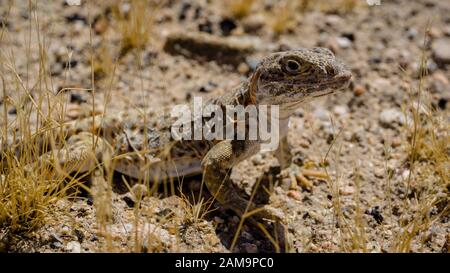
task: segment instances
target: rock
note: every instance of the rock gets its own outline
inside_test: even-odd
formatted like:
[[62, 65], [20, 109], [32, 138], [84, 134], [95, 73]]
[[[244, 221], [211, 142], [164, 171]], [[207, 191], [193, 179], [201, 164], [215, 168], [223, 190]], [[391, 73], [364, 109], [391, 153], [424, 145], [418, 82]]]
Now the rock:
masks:
[[130, 193], [126, 193], [122, 198], [122, 200], [129, 206], [127, 207], [133, 208], [135, 204], [135, 200], [134, 199]]
[[66, 236], [70, 234], [71, 230], [69, 226], [65, 225], [61, 228], [60, 233], [62, 234], [60, 235]]
[[321, 107], [317, 107], [313, 113], [314, 114], [312, 114], [314, 118], [324, 121], [329, 121], [330, 117], [330, 112], [325, 109]]
[[10, 241], [9, 243], [9, 238], [6, 236], [2, 236], [4, 237], [0, 238], [0, 253], [6, 253], [8, 251], [9, 245]]
[[300, 193], [296, 190], [289, 190], [287, 194], [290, 197], [296, 200], [301, 201], [302, 199], [302, 197]]
[[219, 224], [223, 224], [224, 222], [225, 221], [221, 218], [217, 216], [214, 217], [214, 222], [218, 223]]
[[408, 27], [407, 34], [407, 38], [411, 40], [412, 40], [417, 37], [418, 33], [417, 29], [413, 27], [409, 28]]
[[378, 178], [384, 178], [384, 177], [386, 173], [385, 169], [381, 167], [377, 167], [379, 168], [375, 168], [374, 172], [373, 172], [375, 177]]
[[338, 37], [337, 36], [336, 41], [340, 48], [345, 49], [350, 47], [352, 43], [352, 41], [346, 37], [344, 37], [340, 36], [342, 37]]
[[170, 246], [176, 242], [176, 238], [172, 235], [165, 229], [150, 223], [146, 223], [140, 232], [143, 236], [142, 245], [143, 249], [151, 250], [159, 248], [161, 244], [166, 246]]
[[204, 22], [199, 24], [198, 26], [198, 30], [201, 32], [203, 32], [211, 34], [213, 33], [213, 26], [211, 21], [207, 20]]
[[83, 242], [83, 241], [85, 237], [84, 233], [81, 231], [77, 229], [74, 229], [73, 234], [74, 232], [74, 234], [77, 238], [79, 242]]
[[248, 57], [250, 58], [247, 58], [246, 63], [248, 66], [252, 71], [256, 70], [257, 66], [260, 64], [261, 60], [262, 59], [252, 57]]
[[256, 154], [256, 155], [252, 157], [252, 161], [254, 165], [260, 165], [262, 162], [262, 155], [260, 154]]
[[355, 188], [352, 186], [344, 186], [340, 188], [339, 187], [339, 191], [340, 195], [346, 196], [353, 195], [355, 192]]
[[135, 198], [139, 199], [138, 200], [143, 198], [143, 197], [147, 195], [148, 191], [147, 186], [143, 184], [137, 183], [139, 184], [135, 184], [131, 189], [131, 191]]
[[281, 181], [280, 187], [284, 190], [289, 190], [291, 188], [292, 182], [290, 178], [283, 178]]
[[405, 116], [401, 111], [396, 108], [391, 108], [382, 111], [379, 116], [379, 121], [382, 126], [388, 128], [394, 128], [396, 124], [402, 125], [405, 124], [406, 120]]
[[181, 8], [178, 15], [178, 20], [182, 21], [186, 19], [187, 15], [187, 13], [192, 6], [192, 4], [188, 2], [183, 2], [181, 6]]
[[438, 68], [438, 66], [436, 62], [432, 59], [428, 59], [427, 62], [427, 69], [428, 73], [431, 73], [437, 70]]
[[394, 93], [390, 80], [385, 78], [375, 78], [371, 83], [371, 84], [373, 87], [373, 88], [386, 94], [390, 95], [393, 93]]
[[411, 173], [409, 169], [405, 169], [402, 173], [401, 175], [402, 179], [406, 181], [410, 175], [410, 173]]
[[359, 96], [365, 93], [367, 90], [364, 85], [355, 85], [353, 89], [353, 92], [355, 96]]
[[325, 21], [326, 24], [330, 26], [334, 26], [340, 24], [342, 22], [342, 18], [338, 15], [335, 15], [334, 14], [326, 16]]
[[399, 147], [402, 143], [402, 142], [401, 138], [397, 137], [393, 137], [392, 140], [391, 146], [394, 148], [395, 148]]
[[235, 22], [232, 18], [223, 18], [219, 23], [219, 25], [223, 35], [226, 36], [230, 35], [231, 33], [237, 26]]
[[73, 103], [77, 103], [79, 104], [88, 102], [79, 94], [75, 93], [71, 93], [70, 96], [70, 102]]
[[99, 15], [94, 19], [93, 28], [94, 32], [98, 35], [102, 34], [108, 29], [109, 25], [109, 21], [103, 16]]
[[450, 101], [446, 98], [440, 98], [438, 101], [438, 106], [441, 110], [445, 110], [447, 107], [448, 101]]
[[249, 66], [245, 63], [241, 63], [241, 65], [240, 63], [237, 69], [240, 74], [247, 74], [250, 70]]
[[177, 32], [169, 35], [168, 36], [164, 45], [164, 51], [165, 51], [173, 55], [182, 55], [188, 58], [196, 59], [202, 61], [215, 61], [220, 64], [230, 64], [237, 67], [240, 63], [245, 62], [246, 56], [255, 51], [251, 43], [248, 43], [242, 40], [234, 39], [231, 37], [221, 37], [199, 32]]
[[82, 2], [81, 0], [65, 0], [64, 3], [65, 5], [72, 6], [79, 6], [83, 3]]
[[350, 32], [345, 32], [343, 33], [342, 33], [341, 37], [342, 37], [346, 38], [352, 42], [356, 41], [355, 40], [355, 36], [354, 33]]
[[217, 84], [213, 83], [215, 82], [208, 81], [208, 83], [207, 84], [200, 87], [199, 92], [206, 93], [208, 93], [212, 91], [216, 88], [217, 88]]
[[243, 19], [242, 24], [242, 26], [245, 32], [250, 33], [256, 33], [262, 29], [264, 27], [266, 20], [265, 16], [261, 14], [258, 13], [247, 17]]
[[244, 248], [246, 253], [258, 253], [258, 247], [254, 244], [248, 243], [244, 243], [243, 246]]
[[324, 121], [320, 127], [320, 128], [327, 136], [327, 142], [330, 141], [330, 144], [333, 138], [335, 133], [336, 133], [332, 123], [331, 121]]
[[250, 233], [246, 231], [242, 231], [241, 236], [246, 239], [249, 240], [254, 240], [254, 238], [251, 233]]
[[430, 35], [430, 37], [434, 38], [438, 38], [442, 36], [442, 32], [440, 28], [435, 27], [431, 27], [428, 31], [428, 35]]
[[85, 16], [78, 13], [74, 13], [64, 17], [68, 23], [74, 23], [78, 21], [82, 22], [85, 25], [87, 25], [87, 18]]
[[73, 253], [81, 253], [81, 244], [79, 242], [75, 241], [70, 241], [68, 244], [67, 242], [66, 249], [69, 251]]
[[450, 38], [441, 38], [437, 39], [433, 42], [431, 47], [432, 49], [433, 58], [438, 65], [442, 67], [446, 65], [446, 64], [450, 64]]
[[372, 216], [377, 223], [380, 224], [383, 222], [384, 218], [381, 213], [379, 206], [376, 206], [366, 211], [365, 213]]
[[348, 107], [344, 105], [337, 105], [333, 108], [333, 112], [337, 115], [338, 115], [342, 116], [347, 114], [348, 112]]
[[450, 99], [450, 84], [445, 74], [440, 71], [436, 71], [432, 76], [431, 85], [431, 92], [434, 93], [434, 101], [437, 101], [437, 105], [441, 110], [445, 110]]

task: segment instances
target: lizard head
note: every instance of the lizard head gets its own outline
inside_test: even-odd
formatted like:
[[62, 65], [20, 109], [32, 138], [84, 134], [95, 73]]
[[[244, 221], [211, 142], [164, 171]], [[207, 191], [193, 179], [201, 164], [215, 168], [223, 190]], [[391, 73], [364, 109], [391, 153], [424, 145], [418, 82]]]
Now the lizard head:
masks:
[[334, 55], [329, 49], [316, 47], [309, 49], [301, 49], [282, 52], [274, 53], [263, 59], [257, 68], [255, 73], [251, 81], [251, 87], [254, 93], [253, 95], [257, 103], [278, 104], [296, 103], [304, 101], [310, 98], [322, 96], [333, 93], [348, 86], [351, 78], [351, 73], [343, 64], [336, 60]]

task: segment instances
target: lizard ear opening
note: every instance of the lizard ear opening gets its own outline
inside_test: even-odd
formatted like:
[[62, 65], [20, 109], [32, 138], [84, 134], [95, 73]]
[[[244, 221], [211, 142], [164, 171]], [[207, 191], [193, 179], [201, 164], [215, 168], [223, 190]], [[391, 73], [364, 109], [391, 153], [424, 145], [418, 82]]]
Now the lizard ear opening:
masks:
[[250, 79], [249, 83], [248, 94], [248, 99], [246, 104], [256, 104], [257, 100], [256, 99], [256, 94], [258, 90], [258, 81], [261, 74], [261, 70], [259, 69], [257, 69]]

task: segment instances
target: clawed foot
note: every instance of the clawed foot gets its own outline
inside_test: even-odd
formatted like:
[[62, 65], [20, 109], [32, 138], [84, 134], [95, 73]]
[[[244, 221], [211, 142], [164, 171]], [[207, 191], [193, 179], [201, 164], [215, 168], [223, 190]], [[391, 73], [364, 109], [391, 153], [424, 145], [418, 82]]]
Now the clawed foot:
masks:
[[264, 205], [264, 206], [253, 209], [248, 211], [244, 214], [243, 213], [242, 217], [247, 218], [251, 218], [255, 220], [262, 219], [272, 220], [273, 221], [283, 223], [285, 220], [285, 215], [283, 211], [272, 206], [268, 205]]
[[292, 189], [296, 189], [298, 184], [299, 185], [304, 189], [308, 190], [308, 191], [312, 190], [313, 186], [313, 182], [308, 178], [312, 178], [327, 179], [330, 177], [324, 172], [305, 169], [301, 169], [298, 165], [292, 164], [286, 169], [281, 172], [282, 177], [289, 177], [292, 183], [291, 182], [291, 187]]

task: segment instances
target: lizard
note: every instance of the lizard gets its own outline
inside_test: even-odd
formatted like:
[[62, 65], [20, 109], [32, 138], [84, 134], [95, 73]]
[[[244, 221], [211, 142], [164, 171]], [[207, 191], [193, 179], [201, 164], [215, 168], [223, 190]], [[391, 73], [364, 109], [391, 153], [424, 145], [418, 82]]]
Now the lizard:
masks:
[[[230, 177], [231, 169], [240, 162], [259, 152], [262, 140], [215, 139], [211, 140], [174, 140], [170, 130], [174, 120], [166, 111], [159, 112], [136, 109], [129, 109], [118, 113], [106, 113], [78, 120], [66, 122], [62, 125], [64, 141], [52, 145], [53, 149], [45, 153], [35, 162], [29, 164], [27, 168], [35, 168], [39, 166], [57, 166], [67, 173], [76, 172], [91, 172], [99, 166], [99, 162], [107, 162], [115, 171], [137, 179], [147, 179], [158, 181], [194, 174], [203, 174], [204, 183], [212, 195], [221, 205], [234, 211], [242, 218], [247, 211], [256, 210], [254, 217], [280, 219], [267, 204], [258, 208], [246, 197], [242, 196], [232, 183]], [[287, 139], [287, 132], [290, 117], [300, 105], [309, 100], [334, 93], [347, 87], [353, 74], [335, 56], [329, 49], [317, 47], [276, 52], [264, 57], [249, 78], [233, 89], [206, 103], [222, 106], [231, 105], [279, 105], [279, 121], [280, 140], [275, 154], [282, 170], [286, 169], [291, 173], [300, 171], [291, 160], [291, 155]], [[291, 179], [295, 179], [296, 175], [290, 175]]]

